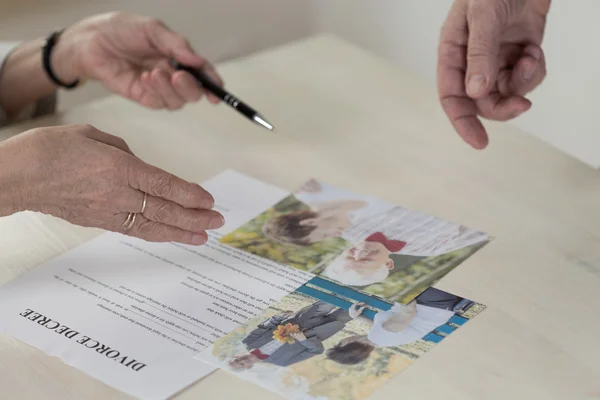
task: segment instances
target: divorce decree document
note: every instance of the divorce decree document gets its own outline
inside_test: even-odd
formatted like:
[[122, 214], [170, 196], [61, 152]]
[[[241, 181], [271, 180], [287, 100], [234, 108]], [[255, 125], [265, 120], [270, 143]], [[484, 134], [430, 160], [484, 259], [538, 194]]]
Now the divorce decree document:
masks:
[[114, 233], [107, 233], [34, 269], [0, 288], [0, 331], [7, 333], [126, 393], [142, 399], [166, 399], [215, 369], [192, 358], [202, 349], [253, 317], [310, 279], [311, 275], [220, 244], [218, 239], [288, 195], [285, 191], [232, 171], [226, 171], [202, 185], [215, 196], [216, 209], [225, 215], [227, 223], [222, 229], [211, 232], [207, 245], [196, 247], [169, 243], [161, 244], [151, 243]]

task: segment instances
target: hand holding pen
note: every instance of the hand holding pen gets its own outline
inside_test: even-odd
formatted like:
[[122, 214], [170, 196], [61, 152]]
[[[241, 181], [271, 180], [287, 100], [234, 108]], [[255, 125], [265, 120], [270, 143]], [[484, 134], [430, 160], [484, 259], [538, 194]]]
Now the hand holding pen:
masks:
[[170, 63], [173, 68], [185, 71], [191, 74], [196, 80], [198, 85], [208, 92], [220, 99], [250, 120], [270, 130], [274, 130], [274, 126], [271, 124], [255, 110], [246, 104], [214, 82], [200, 69], [193, 68], [182, 64], [172, 59]]

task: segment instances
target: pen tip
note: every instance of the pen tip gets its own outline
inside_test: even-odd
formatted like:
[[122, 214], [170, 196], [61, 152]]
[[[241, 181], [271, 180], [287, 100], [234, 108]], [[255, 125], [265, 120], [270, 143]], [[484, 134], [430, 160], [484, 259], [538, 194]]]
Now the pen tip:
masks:
[[264, 118], [257, 114], [258, 115], [254, 115], [253, 120], [257, 123], [261, 125], [267, 129], [272, 130], [270, 131], [274, 130], [274, 126], [264, 119]]

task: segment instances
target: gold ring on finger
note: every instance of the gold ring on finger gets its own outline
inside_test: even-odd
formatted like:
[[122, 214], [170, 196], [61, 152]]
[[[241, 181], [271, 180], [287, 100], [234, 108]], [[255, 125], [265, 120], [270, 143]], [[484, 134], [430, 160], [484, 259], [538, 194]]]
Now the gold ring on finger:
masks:
[[128, 213], [128, 215], [126, 219], [122, 225], [122, 229], [125, 231], [126, 231], [131, 228], [132, 225], [133, 227], [132, 221], [136, 220], [135, 219], [135, 213]]
[[143, 214], [145, 211], [147, 204], [147, 193], [144, 193], [144, 195], [141, 209], [140, 214]]
[[137, 214], [133, 213], [132, 216], [132, 217], [128, 225], [125, 230], [127, 231], [131, 229], [134, 226]]

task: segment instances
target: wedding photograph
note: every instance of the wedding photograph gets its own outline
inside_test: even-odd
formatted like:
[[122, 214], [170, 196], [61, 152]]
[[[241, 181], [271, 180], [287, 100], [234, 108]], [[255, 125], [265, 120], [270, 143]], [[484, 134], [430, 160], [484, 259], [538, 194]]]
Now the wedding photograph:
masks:
[[361, 239], [363, 232], [359, 227], [368, 221], [391, 210], [394, 206], [383, 201], [357, 194], [312, 179], [302, 185], [299, 189], [239, 228], [221, 238], [220, 243], [296, 268], [311, 272], [339, 255], [343, 250], [354, 242]]
[[312, 179], [293, 193], [250, 221], [220, 239], [221, 243], [288, 266], [303, 270], [364, 292], [406, 304], [443, 277], [486, 245], [490, 240], [487, 234], [452, 222], [350, 192]]
[[421, 356], [432, 349], [446, 337], [485, 309], [483, 305], [434, 288], [429, 288], [408, 305], [365, 298], [360, 292], [341, 290], [337, 293], [319, 287], [319, 277], [286, 297], [260, 315], [216, 342], [198, 356], [202, 359], [267, 388], [297, 399], [363, 400], [389, 379], [409, 366]]

